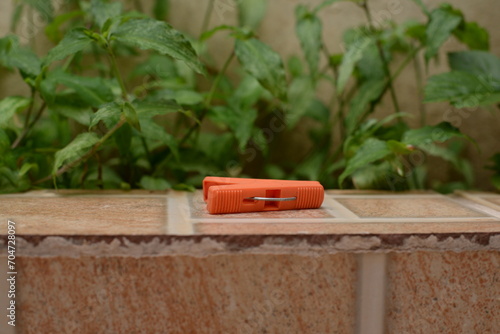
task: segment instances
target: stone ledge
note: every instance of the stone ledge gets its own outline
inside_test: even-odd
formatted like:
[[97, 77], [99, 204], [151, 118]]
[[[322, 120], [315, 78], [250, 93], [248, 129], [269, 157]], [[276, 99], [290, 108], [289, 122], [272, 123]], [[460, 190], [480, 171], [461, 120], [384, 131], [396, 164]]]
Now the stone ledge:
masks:
[[190, 193], [180, 192], [112, 191], [100, 192], [78, 191], [46, 191], [0, 196], [0, 244], [4, 245], [7, 239], [6, 226], [8, 218], [15, 221], [20, 255], [25, 256], [54, 256], [58, 254], [103, 256], [108, 255], [152, 256], [164, 254], [177, 254], [196, 255], [238, 252], [251, 253], [288, 253], [292, 252], [333, 253], [337, 252], [438, 251], [500, 250], [500, 212], [496, 206], [500, 201], [500, 195], [484, 193], [462, 193], [446, 196], [430, 192], [397, 193], [350, 191], [327, 191], [322, 207], [315, 210], [278, 211], [221, 215], [209, 215], [205, 208], [200, 192]]

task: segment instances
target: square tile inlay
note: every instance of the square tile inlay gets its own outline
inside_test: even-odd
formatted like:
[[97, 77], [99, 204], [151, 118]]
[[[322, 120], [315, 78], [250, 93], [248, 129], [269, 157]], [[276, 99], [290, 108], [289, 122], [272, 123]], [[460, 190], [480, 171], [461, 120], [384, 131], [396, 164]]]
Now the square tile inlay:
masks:
[[336, 200], [358, 216], [362, 218], [445, 218], [452, 217], [456, 218], [461, 217], [488, 217], [484, 213], [465, 207], [446, 198], [441, 196], [423, 197], [418, 197], [412, 198], [411, 195], [407, 197], [386, 197], [382, 196], [374, 197], [363, 197], [351, 198], [347, 197], [341, 198], [336, 198]]

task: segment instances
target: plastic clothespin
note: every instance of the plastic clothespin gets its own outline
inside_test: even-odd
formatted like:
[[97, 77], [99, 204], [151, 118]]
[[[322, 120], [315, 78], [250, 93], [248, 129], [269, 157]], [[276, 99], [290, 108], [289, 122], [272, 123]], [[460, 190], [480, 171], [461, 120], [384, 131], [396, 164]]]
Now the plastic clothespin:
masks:
[[207, 209], [210, 214], [235, 213], [282, 210], [307, 209], [319, 208], [323, 202], [324, 196], [324, 188], [318, 181], [298, 181], [263, 179], [235, 178], [221, 177], [205, 177], [203, 184], [203, 190], [204, 200], [207, 204]]

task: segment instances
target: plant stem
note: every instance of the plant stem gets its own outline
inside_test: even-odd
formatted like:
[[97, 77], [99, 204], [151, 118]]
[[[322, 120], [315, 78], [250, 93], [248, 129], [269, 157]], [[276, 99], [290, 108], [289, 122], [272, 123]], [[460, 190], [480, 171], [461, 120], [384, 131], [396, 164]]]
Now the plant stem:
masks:
[[213, 98], [215, 94], [217, 88], [221, 80], [228, 68], [235, 55], [234, 49], [226, 60], [221, 70], [216, 77], [209, 93], [205, 102], [205, 106], [208, 107], [212, 101]]
[[12, 145], [11, 148], [12, 149], [16, 148], [31, 130], [34, 126], [35, 124], [40, 118], [46, 106], [46, 102], [43, 102], [38, 111], [35, 117], [31, 123], [27, 126], [26, 125], [24, 129], [22, 132]]
[[230, 55], [226, 60], [221, 70], [217, 76], [206, 99], [204, 103], [205, 107], [199, 117], [198, 122], [193, 125], [190, 129], [184, 136], [179, 143], [180, 145], [184, 144], [187, 139], [191, 136], [194, 131], [198, 129], [207, 113], [221, 79], [227, 70], [229, 66], [235, 55], [233, 50]]
[[[376, 42], [376, 46], [378, 50], [382, 63], [384, 72], [389, 80], [388, 83], [391, 97], [394, 107], [396, 113], [400, 113], [400, 109], [398, 101], [391, 77], [391, 75], [388, 62], [384, 55], [384, 51], [380, 41], [377, 37]], [[372, 33], [375, 33], [376, 30], [373, 23], [373, 19], [366, 0], [359, 5], [363, 8], [366, 15], [368, 21], [369, 27]], [[400, 117], [397, 118], [401, 121]]]
[[[124, 116], [122, 115], [119, 122], [112, 128], [102, 137], [99, 140], [88, 152], [77, 159], [65, 165], [60, 168], [53, 174], [45, 177], [35, 182], [34, 184], [38, 184], [49, 180], [54, 179], [58, 176], [66, 172], [72, 168], [85, 161], [95, 154], [101, 145], [107, 140], [119, 129], [127, 122]], [[122, 92], [122, 96], [124, 100], [128, 100], [127, 90], [117, 65], [116, 59], [109, 43], [106, 48], [110, 62], [112, 68], [119, 83]], [[32, 124], [38, 119], [36, 117]]]
[[124, 82], [118, 67], [115, 55], [110, 45], [108, 43], [107, 48], [108, 56], [110, 63], [111, 66], [116, 78], [117, 79], [121, 89], [123, 99], [128, 101], [127, 93], [127, 89]]
[[390, 78], [389, 81], [393, 81], [400, 75], [402, 71], [409, 63], [414, 57], [423, 47], [421, 45], [419, 46], [414, 48], [403, 61], [399, 66], [394, 73]]
[[[211, 103], [213, 99], [219, 83], [222, 78], [227, 70], [229, 66], [235, 55], [234, 49], [226, 60], [221, 70], [218, 74], [209, 92], [205, 101], [204, 100], [205, 107], [202, 111], [199, 117], [197, 122], [190, 127], [187, 133], [181, 138], [179, 142], [179, 146], [183, 145], [191, 136], [196, 130], [198, 130], [204, 118], [208, 112]], [[158, 166], [160, 167], [169, 160], [172, 155], [172, 150], [171, 150]]]
[[214, 0], [209, 0], [208, 6], [205, 12], [205, 13], [201, 29], [200, 34], [200, 35], [204, 33], [207, 30], [212, 12], [213, 8]]
[[[384, 92], [385, 92], [391, 82], [392, 82], [400, 75], [403, 70], [409, 63], [413, 58], [416, 53], [422, 49], [422, 46], [417, 46], [419, 47], [414, 48], [403, 61], [392, 75], [390, 78], [386, 79], [387, 81], [386, 87], [384, 88]], [[375, 106], [373, 103], [372, 105], [362, 116], [359, 120], [359, 123], [361, 123], [365, 120], [368, 115], [372, 113]]]
[[120, 128], [126, 123], [126, 118], [122, 117], [119, 122], [102, 137], [101, 137], [97, 143], [93, 145], [91, 149], [88, 152], [77, 159], [65, 165], [59, 169], [53, 174], [45, 177], [35, 182], [34, 184], [42, 183], [54, 178], [54, 179], [58, 176], [68, 171], [72, 168], [85, 161], [89, 158], [96, 153], [100, 146], [107, 140]]
[[426, 118], [427, 114], [427, 110], [425, 104], [421, 101], [423, 101], [423, 94], [422, 90], [423, 86], [422, 73], [420, 60], [417, 55], [413, 59], [414, 70], [416, 83], [417, 87], [417, 91], [419, 103], [420, 120], [421, 126], [425, 126], [427, 122]]

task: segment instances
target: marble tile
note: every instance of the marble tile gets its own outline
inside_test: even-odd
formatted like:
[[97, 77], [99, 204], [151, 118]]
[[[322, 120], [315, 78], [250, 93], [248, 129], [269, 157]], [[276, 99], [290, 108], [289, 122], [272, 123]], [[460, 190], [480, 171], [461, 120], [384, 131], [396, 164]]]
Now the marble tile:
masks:
[[460, 217], [487, 217], [485, 213], [466, 207], [454, 202], [443, 196], [421, 197], [412, 197], [411, 195], [407, 197], [403, 196], [397, 197], [394, 196], [386, 197], [381, 196], [377, 197], [352, 197], [336, 198], [336, 200], [358, 216], [364, 218], [437, 218]]
[[181, 256], [131, 257], [81, 257], [77, 258], [57, 257], [46, 258], [40, 257], [19, 258], [19, 268], [18, 281], [20, 286], [18, 334], [69, 333], [291, 333], [353, 333], [355, 316], [356, 258], [354, 254], [329, 254], [315, 257], [311, 256], [263, 254], [234, 254], [202, 257]]
[[386, 334], [425, 333], [466, 333], [497, 334], [500, 328], [500, 253], [496, 251], [488, 252], [431, 252], [393, 253], [389, 254], [388, 271], [388, 281], [386, 319]]
[[17, 234], [37, 234], [41, 235], [82, 234], [104, 235], [135, 234], [160, 234], [165, 232], [165, 225], [167, 206], [166, 198], [153, 196], [143, 197], [97, 196], [68, 196], [46, 197], [6, 197], [0, 197], [0, 230], [5, 231], [7, 219], [11, 219], [17, 223]]

